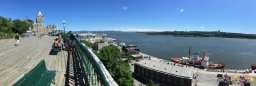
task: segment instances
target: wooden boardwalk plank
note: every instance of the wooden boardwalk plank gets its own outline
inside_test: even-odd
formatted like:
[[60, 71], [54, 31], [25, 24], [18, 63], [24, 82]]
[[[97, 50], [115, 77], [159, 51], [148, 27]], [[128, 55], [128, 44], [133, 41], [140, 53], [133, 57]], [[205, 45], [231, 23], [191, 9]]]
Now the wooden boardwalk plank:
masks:
[[20, 41], [19, 46], [14, 46], [15, 42], [15, 40], [14, 39], [10, 39], [6, 42], [3, 41], [5, 40], [0, 40], [1, 45], [0, 46], [0, 82], [1, 86], [6, 86], [6, 85], [10, 86], [18, 80], [26, 73], [29, 71], [43, 59], [45, 60], [47, 68], [50, 70], [56, 70], [55, 82], [59, 84], [53, 86], [63, 86], [65, 82], [65, 76], [64, 76], [66, 69], [67, 53], [66, 51], [62, 51], [60, 52], [56, 55], [49, 55], [50, 52], [52, 47], [53, 42], [56, 37], [49, 36], [45, 36], [41, 39], [36, 38], [38, 37], [30, 37], [20, 38]]

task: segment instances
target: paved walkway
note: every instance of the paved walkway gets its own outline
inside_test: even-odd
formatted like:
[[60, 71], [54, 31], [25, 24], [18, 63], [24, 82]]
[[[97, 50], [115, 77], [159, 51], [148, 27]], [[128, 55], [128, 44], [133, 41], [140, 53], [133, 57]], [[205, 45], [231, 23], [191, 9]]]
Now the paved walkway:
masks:
[[67, 51], [62, 51], [60, 52], [56, 55], [49, 55], [50, 51], [51, 51], [52, 45], [56, 36], [55, 37], [51, 36], [45, 36], [41, 39], [38, 38], [33, 36], [34, 37], [30, 37], [20, 38], [20, 41], [19, 46], [14, 46], [15, 42], [15, 40], [13, 39], [9, 39], [6, 43], [5, 40], [0, 40], [0, 85], [3, 86], [10, 86], [20, 79], [23, 75], [29, 71], [37, 64], [43, 59], [44, 59], [46, 63], [47, 69], [52, 70], [56, 70], [56, 74], [55, 79], [56, 84], [52, 84], [51, 86], [64, 86], [65, 82], [65, 78], [64, 74], [66, 73]]

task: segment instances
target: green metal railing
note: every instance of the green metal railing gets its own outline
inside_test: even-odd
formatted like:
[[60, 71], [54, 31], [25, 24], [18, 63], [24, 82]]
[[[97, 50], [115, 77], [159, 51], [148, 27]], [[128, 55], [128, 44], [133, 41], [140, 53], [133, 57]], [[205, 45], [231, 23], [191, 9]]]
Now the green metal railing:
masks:
[[[92, 51], [91, 49], [87, 47], [84, 43], [83, 44], [81, 39], [75, 38], [72, 44], [76, 47], [77, 53], [78, 58], [80, 63], [79, 64], [81, 65], [82, 77], [86, 82], [87, 85], [92, 86], [118, 86], [118, 85], [111, 76], [108, 71], [103, 64], [98, 58]], [[70, 39], [69, 38], [67, 35], [64, 40], [66, 41]]]

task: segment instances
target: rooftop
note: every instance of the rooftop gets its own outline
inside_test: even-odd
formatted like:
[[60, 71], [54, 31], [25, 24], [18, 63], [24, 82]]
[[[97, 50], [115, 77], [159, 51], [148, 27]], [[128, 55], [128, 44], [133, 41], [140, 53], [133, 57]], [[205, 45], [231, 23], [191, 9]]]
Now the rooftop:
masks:
[[41, 12], [42, 11], [39, 11], [37, 16], [43, 16]]
[[142, 66], [143, 66], [151, 70], [153, 70], [161, 72], [165, 74], [173, 75], [179, 77], [187, 78], [192, 79], [193, 77], [194, 69], [190, 68], [188, 68], [177, 66], [171, 65], [164, 62], [158, 62], [146, 59], [145, 59], [143, 60], [142, 60], [138, 62], [134, 63]]

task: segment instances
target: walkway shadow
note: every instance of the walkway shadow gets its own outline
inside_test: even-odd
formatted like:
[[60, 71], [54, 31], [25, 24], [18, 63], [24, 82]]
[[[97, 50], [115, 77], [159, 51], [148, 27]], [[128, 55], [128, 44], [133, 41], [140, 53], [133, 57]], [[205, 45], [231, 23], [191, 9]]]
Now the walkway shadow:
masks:
[[58, 52], [57, 51], [53, 51], [53, 49], [51, 49], [51, 52], [50, 50], [49, 55], [57, 55]]

